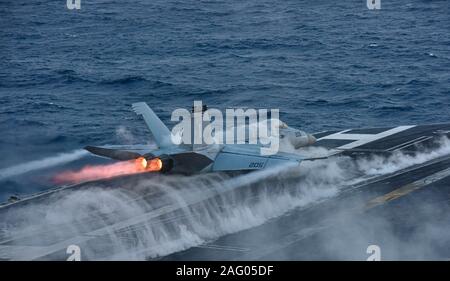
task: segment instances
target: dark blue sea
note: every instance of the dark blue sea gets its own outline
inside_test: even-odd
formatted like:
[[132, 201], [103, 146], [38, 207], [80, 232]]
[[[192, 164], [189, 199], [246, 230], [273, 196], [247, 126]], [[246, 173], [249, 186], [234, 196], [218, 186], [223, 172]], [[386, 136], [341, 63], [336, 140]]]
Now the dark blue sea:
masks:
[[[52, 187], [48, 179], [55, 170], [100, 160], [85, 158], [55, 166], [60, 153], [76, 154], [86, 145], [146, 143], [151, 137], [141, 119], [131, 111], [130, 104], [144, 100], [169, 124], [170, 114], [176, 107], [191, 107], [194, 100], [201, 100], [209, 106], [222, 109], [232, 107], [279, 108], [282, 120], [289, 125], [310, 132], [358, 127], [450, 122], [450, 1], [415, 0], [401, 1], [381, 0], [381, 10], [368, 10], [365, 0], [327, 1], [287, 0], [283, 1], [245, 0], [212, 1], [196, 0], [171, 1], [167, 0], [81, 0], [81, 10], [67, 10], [66, 0], [0, 0], [0, 170], [11, 174], [0, 179], [0, 202], [15, 194], [21, 196]], [[51, 169], [33, 169], [47, 163], [54, 165]]]

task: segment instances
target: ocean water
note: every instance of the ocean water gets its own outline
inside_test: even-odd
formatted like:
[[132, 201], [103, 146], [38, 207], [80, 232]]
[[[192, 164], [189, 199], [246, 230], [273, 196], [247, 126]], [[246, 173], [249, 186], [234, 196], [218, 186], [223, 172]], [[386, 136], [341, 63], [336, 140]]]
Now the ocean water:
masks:
[[[150, 140], [150, 135], [140, 118], [131, 113], [130, 104], [145, 100], [168, 125], [172, 110], [179, 107], [190, 107], [195, 99], [216, 108], [237, 107], [278, 108], [286, 124], [311, 132], [358, 127], [450, 122], [450, 2], [417, 0], [401, 1], [382, 0], [382, 10], [368, 10], [365, 0], [334, 1], [328, 0], [307, 1], [295, 0], [277, 1], [255, 0], [204, 1], [136, 0], [81, 0], [81, 10], [67, 10], [66, 0], [1, 0], [0, 5], [0, 170], [8, 172], [8, 177], [0, 178], [0, 199], [4, 200], [13, 194], [24, 195], [51, 187], [48, 178], [55, 170], [102, 160], [80, 156], [79, 149], [86, 145], [145, 143]], [[47, 169], [34, 171], [40, 165], [49, 165]]]

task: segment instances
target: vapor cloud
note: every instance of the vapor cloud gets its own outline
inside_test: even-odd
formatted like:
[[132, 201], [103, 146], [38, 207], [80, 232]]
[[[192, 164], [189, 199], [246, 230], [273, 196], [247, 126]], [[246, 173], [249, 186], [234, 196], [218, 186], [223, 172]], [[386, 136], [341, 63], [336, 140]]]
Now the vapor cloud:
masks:
[[[143, 175], [102, 184], [91, 184], [64, 196], [56, 195], [44, 204], [26, 206], [12, 213], [2, 214], [2, 228], [8, 237], [19, 237], [37, 244], [47, 243], [53, 239], [62, 248], [68, 241], [80, 243], [83, 255], [88, 259], [145, 259], [159, 257], [207, 243], [225, 235], [254, 227], [294, 210], [301, 211], [305, 208], [327, 200], [332, 200], [344, 190], [370, 178], [385, 174], [390, 174], [403, 168], [449, 154], [450, 145], [448, 139], [442, 139], [438, 148], [413, 155], [396, 153], [391, 156], [354, 160], [348, 157], [335, 157], [329, 159], [303, 162], [299, 167], [285, 166], [270, 170], [263, 170], [252, 173], [235, 176], [219, 173], [190, 176]], [[343, 237], [352, 237], [345, 231], [335, 238], [325, 237], [329, 251], [336, 259], [349, 259], [356, 257], [343, 247], [339, 246]], [[345, 212], [334, 215], [337, 221], [343, 221], [347, 223], [349, 231], [353, 230], [353, 241], [363, 241], [368, 234], [351, 225], [359, 223], [354, 216]], [[381, 219], [373, 221], [388, 233], [389, 225]], [[93, 237], [102, 242], [89, 243], [88, 239]], [[431, 225], [426, 227], [434, 234], [435, 225]]]
[[88, 154], [88, 152], [84, 150], [76, 150], [71, 152], [58, 154], [59, 155], [49, 157], [20, 164], [6, 168], [0, 170], [0, 181], [7, 178], [24, 174], [33, 171], [52, 167], [63, 164], [80, 159]]

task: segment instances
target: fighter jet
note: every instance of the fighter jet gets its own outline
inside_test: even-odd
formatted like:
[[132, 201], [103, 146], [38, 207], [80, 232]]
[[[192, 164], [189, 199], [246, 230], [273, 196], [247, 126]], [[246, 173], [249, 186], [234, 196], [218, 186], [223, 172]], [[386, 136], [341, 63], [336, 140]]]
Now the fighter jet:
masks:
[[[136, 160], [144, 169], [165, 173], [193, 174], [209, 172], [230, 171], [248, 171], [264, 169], [283, 164], [299, 165], [301, 161], [305, 159], [301, 154], [283, 151], [283, 147], [274, 154], [262, 155], [261, 150], [262, 145], [246, 143], [236, 144], [209, 145], [203, 144], [197, 145], [175, 144], [171, 139], [172, 133], [145, 102], [133, 103], [132, 108], [135, 113], [142, 116], [155, 141], [157, 148], [155, 149], [148, 146], [105, 146], [101, 147], [91, 146], [85, 146], [86, 150], [96, 155], [122, 161]], [[296, 149], [314, 144], [316, 140], [314, 136], [303, 131], [288, 126], [281, 120], [278, 124], [280, 145]], [[206, 106], [197, 107], [193, 106], [192, 113], [200, 112], [203, 113], [208, 110]]]

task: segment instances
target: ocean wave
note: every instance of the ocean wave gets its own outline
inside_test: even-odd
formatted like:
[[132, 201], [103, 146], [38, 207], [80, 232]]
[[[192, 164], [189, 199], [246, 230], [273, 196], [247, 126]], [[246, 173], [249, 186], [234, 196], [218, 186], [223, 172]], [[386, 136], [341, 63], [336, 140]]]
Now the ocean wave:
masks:
[[100, 84], [109, 85], [121, 85], [138, 84], [142, 83], [147, 84], [152, 88], [169, 87], [174, 85], [170, 83], [157, 80], [149, 80], [141, 76], [124, 76], [126, 77], [122, 77], [113, 79], [107, 79], [99, 81]]

